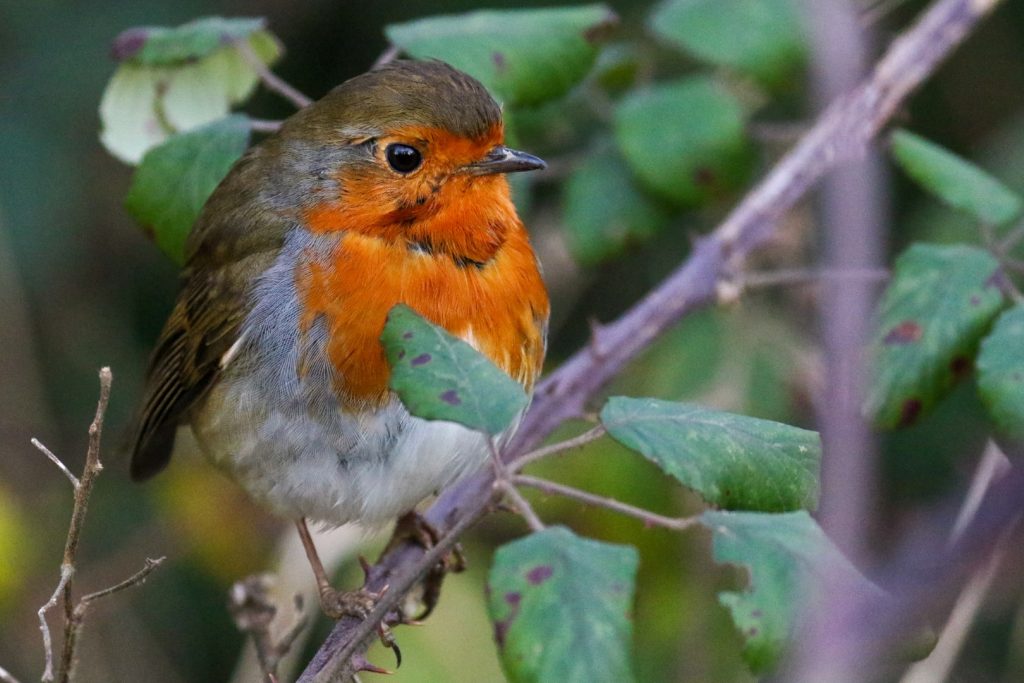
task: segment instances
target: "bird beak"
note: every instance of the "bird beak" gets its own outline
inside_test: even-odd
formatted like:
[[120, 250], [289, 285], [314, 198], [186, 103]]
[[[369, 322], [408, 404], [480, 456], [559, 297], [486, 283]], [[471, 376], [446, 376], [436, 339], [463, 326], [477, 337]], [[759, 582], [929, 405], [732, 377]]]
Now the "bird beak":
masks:
[[541, 158], [524, 152], [507, 148], [503, 144], [494, 148], [481, 160], [465, 166], [464, 170], [473, 175], [483, 175], [518, 172], [545, 169], [547, 165]]

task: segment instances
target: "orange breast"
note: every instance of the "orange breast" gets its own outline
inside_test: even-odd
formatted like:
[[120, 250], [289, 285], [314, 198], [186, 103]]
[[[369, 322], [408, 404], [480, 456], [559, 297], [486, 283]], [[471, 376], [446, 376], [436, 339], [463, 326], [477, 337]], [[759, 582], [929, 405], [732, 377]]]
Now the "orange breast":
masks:
[[335, 369], [338, 392], [351, 403], [380, 403], [386, 400], [389, 370], [379, 338], [389, 310], [398, 303], [405, 303], [427, 319], [469, 342], [530, 390], [543, 362], [548, 300], [525, 230], [516, 218], [506, 228], [503, 241], [487, 262], [479, 266], [463, 262], [443, 252], [425, 253], [408, 240], [383, 237], [346, 230], [329, 261], [314, 261], [299, 268], [297, 275], [302, 312], [301, 323], [305, 331], [322, 315], [329, 331], [328, 352]]

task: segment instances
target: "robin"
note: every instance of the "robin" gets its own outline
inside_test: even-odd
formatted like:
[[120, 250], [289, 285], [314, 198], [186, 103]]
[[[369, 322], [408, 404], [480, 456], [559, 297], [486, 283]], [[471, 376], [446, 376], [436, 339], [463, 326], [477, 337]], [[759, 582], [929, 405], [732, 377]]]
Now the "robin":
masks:
[[535, 254], [513, 204], [505, 174], [545, 168], [541, 158], [505, 147], [501, 109], [478, 81], [440, 61], [395, 61], [349, 80], [294, 116], [240, 159], [205, 204], [188, 239], [182, 290], [155, 346], [132, 441], [131, 475], [136, 481], [150, 478], [170, 462], [178, 427], [189, 426], [206, 457], [274, 513], [295, 521], [315, 575], [325, 613], [364, 617], [379, 596], [363, 590], [343, 592], [333, 590], [308, 532], [307, 520], [334, 526], [354, 521], [373, 528], [412, 511], [424, 499], [487, 462], [489, 450], [483, 436], [458, 425], [414, 418], [388, 388], [389, 368], [379, 339], [389, 310], [401, 302], [476, 348], [531, 392], [544, 358], [549, 304]]

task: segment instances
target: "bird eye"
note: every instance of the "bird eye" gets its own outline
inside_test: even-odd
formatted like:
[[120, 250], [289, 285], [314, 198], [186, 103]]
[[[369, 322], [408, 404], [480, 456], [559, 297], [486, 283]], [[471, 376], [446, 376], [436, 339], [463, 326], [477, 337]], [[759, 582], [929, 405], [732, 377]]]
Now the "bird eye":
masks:
[[410, 173], [420, 166], [422, 159], [420, 152], [412, 146], [398, 143], [393, 143], [386, 148], [385, 153], [388, 162], [392, 169], [400, 173], [406, 174]]

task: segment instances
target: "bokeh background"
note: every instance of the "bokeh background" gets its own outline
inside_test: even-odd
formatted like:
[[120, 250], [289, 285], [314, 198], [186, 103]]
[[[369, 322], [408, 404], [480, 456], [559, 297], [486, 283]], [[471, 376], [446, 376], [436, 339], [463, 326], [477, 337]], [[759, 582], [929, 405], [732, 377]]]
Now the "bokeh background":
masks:
[[[169, 557], [147, 584], [95, 606], [84, 631], [82, 681], [226, 681], [235, 669], [244, 643], [225, 610], [227, 589], [235, 579], [276, 566], [279, 536], [292, 528], [254, 508], [234, 486], [197, 459], [176, 462], [165, 474], [142, 487], [129, 482], [119, 437], [138, 396], [149, 350], [176, 294], [176, 269], [147, 239], [121, 207], [131, 174], [98, 143], [98, 101], [114, 66], [108, 55], [111, 39], [135, 25], [176, 25], [205, 14], [263, 16], [288, 49], [275, 71], [314, 98], [365, 68], [386, 48], [383, 24], [477, 7], [475, 3], [416, 0], [408, 2], [164, 0], [0, 0], [0, 664], [27, 682], [41, 672], [42, 654], [36, 612], [55, 586], [72, 500], [67, 481], [28, 442], [37, 436], [77, 471], [85, 455], [86, 429], [95, 406], [98, 367], [110, 364], [115, 378], [103, 459], [106, 467], [93, 497], [80, 555], [79, 587], [104, 588], [136, 570], [147, 555]], [[691, 317], [667, 336], [618, 380], [615, 392], [688, 400], [813, 428], [812, 394], [820, 375], [813, 286], [752, 292], [736, 305]], [[597, 538], [638, 545], [642, 556], [635, 618], [638, 679], [645, 681], [752, 681], [739, 656], [739, 640], [715, 596], [718, 590], [742, 585], [742, 574], [713, 566], [704, 533], [673, 534], [561, 500], [536, 499], [541, 516]], [[901, 122], [982, 164], [1016, 189], [1024, 191], [1024, 0], [1010, 0], [941, 70], [901, 115]], [[656, 238], [603, 265], [583, 267], [572, 262], [560, 221], [561, 181], [557, 172], [533, 186], [529, 221], [552, 290], [554, 309], [549, 363], [553, 366], [587, 340], [589, 319], [610, 320], [685, 258], [692, 234], [711, 228], [731, 199], [681, 216]], [[938, 411], [913, 429], [884, 438], [872, 546], [881, 558], [889, 541], [939, 498], [964, 486], [983, 446], [986, 428], [969, 379]], [[516, 518], [498, 514], [474, 531], [466, 543], [471, 571], [448, 579], [441, 605], [425, 627], [398, 631], [406, 661], [394, 681], [501, 681], [481, 590], [492, 550], [525, 529]], [[544, 475], [671, 514], [683, 514], [699, 506], [645, 461], [603, 441], [537, 468]], [[956, 670], [956, 681], [1024, 681], [1024, 624], [1019, 567], [1009, 566], [1002, 573]], [[894, 173], [890, 180], [892, 253], [912, 239], [977, 241], [975, 227], [938, 206]], [[571, 97], [561, 107], [536, 114], [523, 145], [570, 168], [591, 124], [565, 125], [567, 113], [582, 106]], [[808, 121], [812, 107], [804, 74], [758, 115], [763, 126], [762, 165], [784, 149], [777, 132]], [[816, 254], [814, 205], [796, 210], [761, 266], [813, 264]], [[858, 1], [864, 10], [892, 5], [869, 29], [884, 44], [924, 3]], [[649, 2], [611, 0], [622, 21], [616, 39], [639, 36]], [[695, 68], [683, 58], [644, 40], [657, 67], [670, 75]], [[286, 117], [289, 105], [261, 91], [246, 110], [260, 118]], [[329, 626], [320, 620], [303, 648], [309, 653]], [[353, 584], [359, 576], [350, 557], [338, 579]], [[491, 7], [541, 5], [522, 1], [487, 3]], [[373, 661], [390, 667], [389, 654], [375, 651]], [[381, 541], [367, 537], [369, 555]]]

